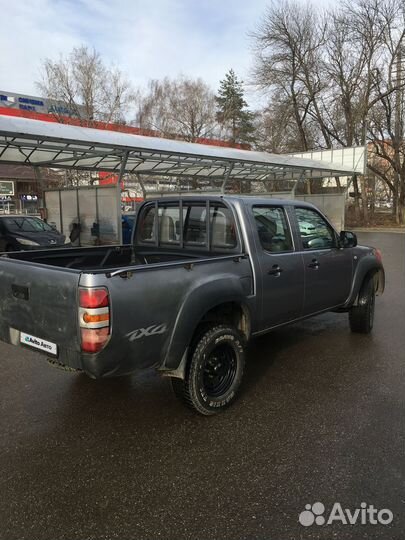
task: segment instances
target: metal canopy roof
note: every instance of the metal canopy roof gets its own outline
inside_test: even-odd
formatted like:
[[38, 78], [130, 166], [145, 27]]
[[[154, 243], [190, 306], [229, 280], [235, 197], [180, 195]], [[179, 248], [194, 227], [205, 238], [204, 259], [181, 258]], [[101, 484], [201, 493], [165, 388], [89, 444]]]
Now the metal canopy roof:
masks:
[[150, 175], [220, 179], [266, 180], [275, 179], [297, 179], [305, 177], [318, 178], [337, 176], [350, 176], [356, 173], [353, 169], [329, 163], [289, 156], [205, 145], [174, 140], [136, 135], [14, 117], [0, 116], [0, 163], [21, 164], [41, 167], [72, 168], [86, 170], [137, 173], [144, 175]]

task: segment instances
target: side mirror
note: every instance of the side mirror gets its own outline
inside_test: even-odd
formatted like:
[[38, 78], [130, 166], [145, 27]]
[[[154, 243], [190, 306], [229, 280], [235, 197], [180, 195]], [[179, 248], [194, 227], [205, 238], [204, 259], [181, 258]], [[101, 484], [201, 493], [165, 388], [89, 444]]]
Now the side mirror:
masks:
[[357, 246], [357, 237], [355, 233], [350, 231], [341, 231], [340, 235], [340, 239], [341, 245], [344, 248], [352, 248]]

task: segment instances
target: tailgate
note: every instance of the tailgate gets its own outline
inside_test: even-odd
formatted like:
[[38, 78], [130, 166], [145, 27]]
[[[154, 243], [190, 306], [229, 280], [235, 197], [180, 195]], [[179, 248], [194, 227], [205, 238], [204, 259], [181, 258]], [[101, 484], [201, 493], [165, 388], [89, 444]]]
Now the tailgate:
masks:
[[51, 267], [0, 257], [0, 339], [9, 342], [14, 342], [16, 333], [10, 332], [10, 328], [38, 337], [68, 349], [75, 350], [80, 350], [78, 327], [78, 311], [77, 300], [80, 271]]

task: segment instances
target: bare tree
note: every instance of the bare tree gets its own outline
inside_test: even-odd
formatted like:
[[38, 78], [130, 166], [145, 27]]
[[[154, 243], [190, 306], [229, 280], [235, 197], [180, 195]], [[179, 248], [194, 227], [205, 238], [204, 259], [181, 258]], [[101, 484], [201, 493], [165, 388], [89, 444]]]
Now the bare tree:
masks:
[[194, 141], [198, 138], [212, 136], [217, 129], [215, 114], [216, 103], [214, 94], [210, 87], [201, 79], [192, 80], [182, 76], [176, 79], [165, 78], [161, 80], [154, 80], [150, 81], [148, 90], [140, 101], [136, 121], [140, 127], [155, 130], [167, 137], [174, 137], [178, 135], [188, 141]]
[[[403, 105], [405, 72], [403, 43], [405, 7], [402, 0], [347, 0], [339, 8], [319, 16], [309, 4], [291, 3], [287, 0], [280, 0], [270, 5], [254, 35], [256, 60], [254, 71], [256, 84], [268, 92], [270, 103], [262, 118], [271, 119], [272, 125], [282, 117], [288, 133], [293, 120], [299, 141], [290, 136], [279, 139], [280, 149], [289, 146], [289, 150], [342, 146], [365, 145], [370, 140], [377, 158], [370, 163], [370, 169], [386, 183], [394, 197], [397, 220], [402, 221], [404, 192], [402, 176], [404, 135], [403, 122]], [[367, 222], [368, 192], [367, 177], [353, 178], [356, 208], [360, 217], [360, 197], [363, 216]], [[373, 178], [370, 190], [375, 193]]]
[[368, 135], [371, 142], [373, 159], [369, 164], [369, 168], [385, 182], [393, 194], [393, 212], [397, 223], [405, 223], [405, 124], [404, 119], [405, 107], [405, 7], [399, 0], [389, 4], [382, 14], [386, 22], [386, 30], [384, 34], [384, 48], [379, 67], [374, 73], [374, 79], [373, 98], [368, 121]]
[[[290, 102], [299, 136], [299, 146], [293, 150], [307, 150], [313, 145], [309, 138], [308, 127], [311, 122], [310, 110], [316, 118], [320, 114], [318, 103], [318, 97], [324, 86], [321, 75], [321, 59], [320, 52], [325, 39], [325, 23], [317, 16], [315, 11], [309, 4], [305, 5], [287, 0], [281, 0], [270, 5], [256, 31], [252, 34], [256, 60], [253, 73], [256, 84], [261, 88], [270, 92], [270, 97], [274, 91], [278, 97], [286, 98]], [[324, 136], [328, 145], [330, 145], [329, 136], [325, 131]]]
[[[289, 111], [295, 122], [297, 132], [299, 136], [296, 145], [289, 150], [308, 150], [318, 145], [332, 148], [332, 139], [322, 120], [321, 96], [329, 84], [324, 74], [322, 54], [327, 30], [326, 19], [318, 14], [310, 4], [302, 4], [288, 0], [281, 0], [270, 5], [256, 31], [252, 34], [255, 46], [256, 60], [254, 71], [254, 79], [260, 88], [270, 90], [270, 98], [273, 102], [276, 95], [283, 104], [283, 109]], [[311, 192], [313, 188], [313, 181], [307, 180], [307, 191]], [[288, 101], [289, 108], [284, 107]]]
[[[372, 103], [373, 77], [382, 43], [382, 38], [384, 31], [384, 23], [378, 12], [379, 0], [355, 0], [346, 2], [339, 10], [332, 11], [328, 15], [329, 37], [325, 49], [325, 70], [330, 81], [330, 85], [323, 98], [323, 127], [330, 135], [332, 141], [341, 146], [366, 145], [366, 130], [368, 114]], [[356, 215], [360, 217], [359, 201], [362, 197], [363, 218], [367, 221], [367, 192], [364, 176], [360, 180], [362, 187], [360, 191], [357, 175], [353, 179]]]
[[100, 121], [107, 124], [113, 122], [124, 123], [126, 115], [135, 98], [135, 94], [129, 82], [116, 67], [107, 67], [98, 52], [85, 46], [75, 47], [68, 56], [61, 56], [56, 62], [48, 58], [43, 61], [41, 71], [41, 79], [37, 84], [40, 92], [46, 97], [57, 102], [61, 102], [66, 106], [60, 111], [57, 106], [54, 113], [60, 122], [67, 113], [65, 112], [70, 111], [70, 115], [79, 118], [86, 125], [90, 125], [94, 121]]
[[[274, 153], [287, 153], [301, 146], [301, 141], [297, 129], [293, 107], [288, 97], [281, 92], [275, 92], [268, 104], [257, 117], [256, 122], [256, 146], [259, 150], [268, 151]], [[307, 126], [306, 129], [307, 138], [312, 142], [314, 134], [310, 134]]]

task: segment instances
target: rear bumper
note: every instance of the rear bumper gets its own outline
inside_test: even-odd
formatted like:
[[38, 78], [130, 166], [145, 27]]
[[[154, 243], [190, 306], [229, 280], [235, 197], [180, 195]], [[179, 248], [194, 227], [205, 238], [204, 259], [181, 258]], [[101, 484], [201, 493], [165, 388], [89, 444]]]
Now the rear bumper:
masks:
[[103, 355], [103, 352], [95, 354], [88, 354], [61, 348], [59, 352], [58, 358], [54, 359], [60, 364], [69, 368], [82, 371], [87, 374], [90, 378], [96, 379], [101, 378], [106, 378], [124, 375], [128, 373], [128, 371], [123, 370], [119, 362], [113, 362], [111, 354], [107, 355]]
[[58, 351], [57, 356], [51, 356], [47, 353], [25, 345], [20, 342], [20, 331], [12, 328], [5, 329], [0, 327], [0, 340], [8, 344], [16, 346], [22, 349], [37, 353], [42, 356], [45, 361], [48, 357], [51, 361], [50, 363], [60, 367], [66, 367], [72, 370], [79, 370], [85, 372], [90, 378], [104, 378], [120, 376], [132, 373], [137, 368], [131, 363], [125, 362], [115, 358], [112, 350], [107, 347], [99, 353], [95, 354], [86, 354], [79, 351], [58, 346]]
[[[16, 346], [23, 350], [27, 350], [38, 353], [40, 355], [45, 359], [51, 356], [44, 351], [41, 351], [33, 347], [24, 345], [20, 341], [21, 332], [14, 328], [0, 326], [0, 340], [8, 344]], [[58, 346], [58, 352], [56, 356], [52, 356], [52, 360], [57, 363], [62, 364], [73, 369], [78, 369], [83, 370], [83, 364], [80, 352]]]

